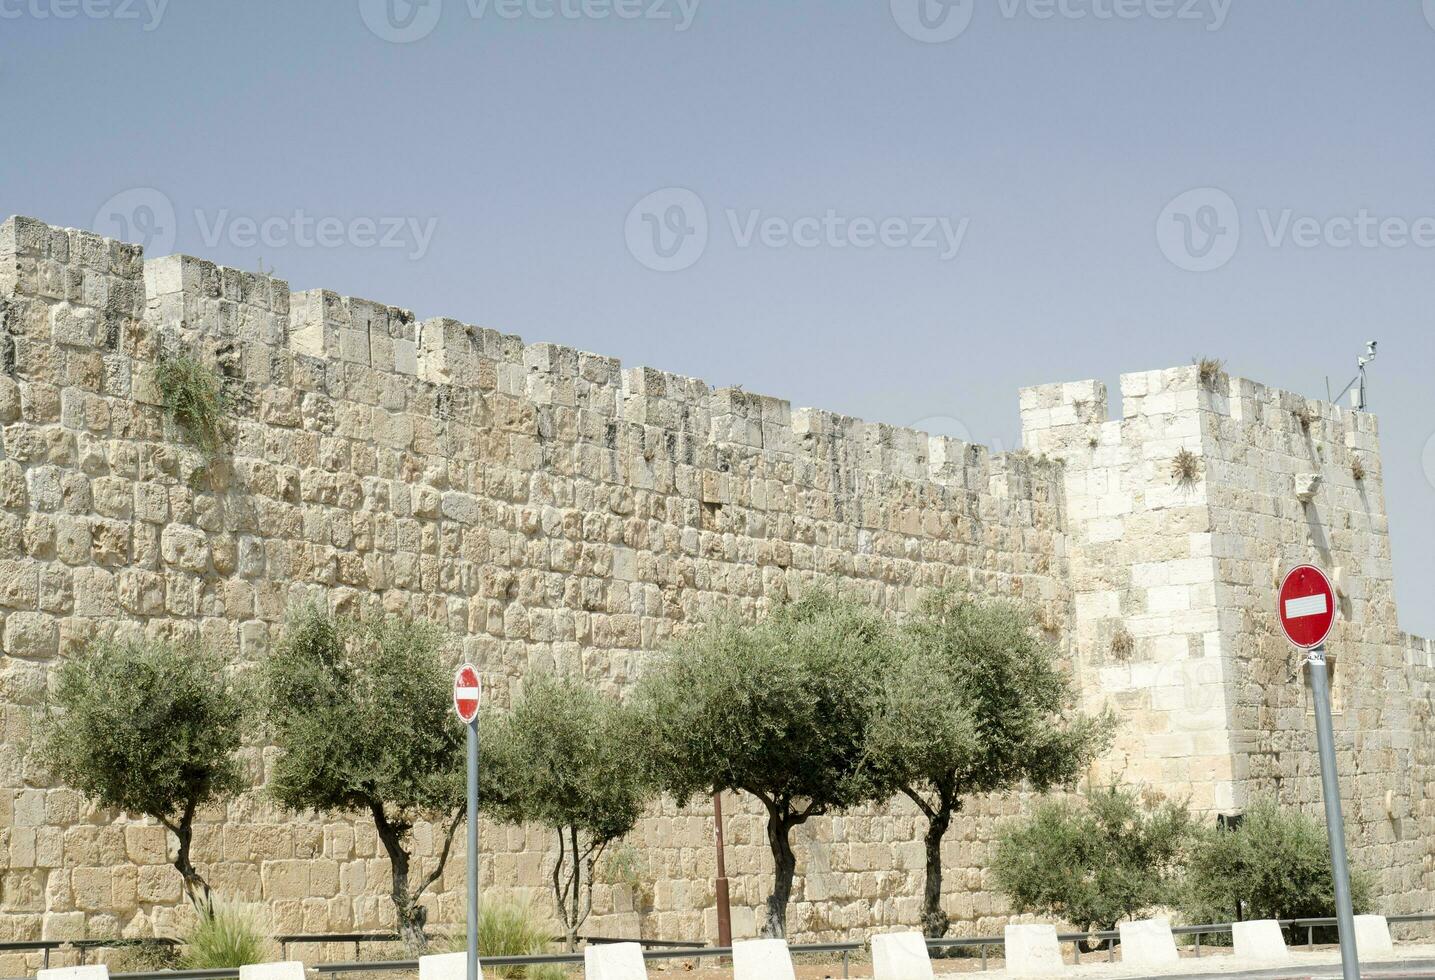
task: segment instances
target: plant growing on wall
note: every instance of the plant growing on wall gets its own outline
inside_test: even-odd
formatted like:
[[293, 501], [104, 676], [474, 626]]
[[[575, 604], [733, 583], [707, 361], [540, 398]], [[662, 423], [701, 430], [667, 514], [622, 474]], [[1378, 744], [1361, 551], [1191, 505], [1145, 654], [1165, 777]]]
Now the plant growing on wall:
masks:
[[[451, 674], [440, 657], [441, 639], [437, 628], [388, 616], [362, 621], [332, 616], [313, 606], [299, 611], [264, 667], [266, 709], [279, 755], [271, 772], [270, 791], [281, 804], [292, 811], [364, 812], [370, 814], [392, 866], [391, 896], [401, 937], [412, 946], [424, 946], [427, 913], [419, 899], [443, 872], [464, 808], [464, 731], [451, 712]], [[412, 829], [419, 820], [433, 821], [441, 850], [429, 870], [417, 878], [409, 851]]]
[[651, 794], [637, 752], [628, 712], [617, 702], [574, 680], [530, 677], [512, 711], [493, 720], [483, 731], [484, 763], [496, 785], [488, 794], [494, 808], [508, 821], [541, 823], [555, 832], [558, 848], [551, 880], [556, 909], [566, 932], [568, 950], [576, 950], [578, 931], [591, 912], [595, 866], [608, 846], [631, 831]]
[[1092, 718], [1075, 712], [1071, 681], [1060, 668], [1054, 646], [1042, 638], [1027, 608], [1006, 600], [980, 601], [958, 590], [933, 593], [904, 630], [909, 638], [900, 668], [887, 671], [883, 705], [873, 729], [871, 752], [879, 768], [896, 776], [899, 790], [916, 804], [928, 821], [925, 836], [926, 878], [923, 899], [923, 930], [929, 937], [945, 936], [950, 921], [941, 907], [943, 841], [965, 799], [975, 794], [1001, 792], [1023, 786], [1039, 791], [1070, 783], [1108, 743], [1116, 721], [1110, 713]]
[[[1054, 801], [1041, 804], [1031, 817], [1019, 820], [1001, 831], [992, 870], [997, 889], [1005, 894], [1016, 911], [1058, 917], [1085, 931], [1111, 930], [1123, 919], [1137, 918], [1156, 906], [1171, 904], [1179, 893], [1179, 870], [1193, 827], [1188, 806], [1150, 792], [1139, 794], [1130, 788], [1114, 786], [1086, 793], [1080, 802]], [[1084, 940], [1083, 947], [1090, 952], [1100, 942]]]
[[41, 729], [43, 758], [61, 782], [76, 789], [101, 806], [149, 816], [163, 825], [178, 841], [172, 863], [182, 877], [186, 896], [203, 916], [211, 913], [213, 905], [210, 887], [191, 861], [193, 821], [198, 808], [242, 791], [247, 783], [235, 754], [241, 743], [245, 699], [226, 676], [223, 663], [202, 648], [155, 641], [131, 642], [100, 641], [64, 661], [57, 670], [51, 708]]
[[208, 458], [218, 454], [229, 440], [228, 421], [230, 406], [219, 373], [188, 352], [170, 353], [161, 352], [156, 364], [156, 382], [166, 411], [189, 440]]
[[766, 833], [775, 873], [764, 929], [765, 936], [783, 937], [797, 862], [790, 835], [810, 818], [889, 797], [894, 789], [870, 763], [868, 737], [884, 665], [892, 663], [901, 638], [876, 614], [824, 592], [814, 592], [776, 608], [757, 624], [722, 618], [682, 638], [639, 682], [633, 697], [639, 733], [657, 783], [683, 803], [696, 795], [724, 791], [748, 792], [767, 810]]

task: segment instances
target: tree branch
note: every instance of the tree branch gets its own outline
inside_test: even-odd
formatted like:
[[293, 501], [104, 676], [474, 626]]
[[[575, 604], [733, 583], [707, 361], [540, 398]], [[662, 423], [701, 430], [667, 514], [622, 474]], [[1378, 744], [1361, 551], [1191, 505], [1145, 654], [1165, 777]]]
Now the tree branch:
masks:
[[420, 895], [441, 876], [448, 860], [458, 825], [466, 812], [463, 808], [459, 808], [455, 812], [447, 828], [445, 839], [436, 866], [429, 875], [424, 878], [413, 893], [415, 900]]

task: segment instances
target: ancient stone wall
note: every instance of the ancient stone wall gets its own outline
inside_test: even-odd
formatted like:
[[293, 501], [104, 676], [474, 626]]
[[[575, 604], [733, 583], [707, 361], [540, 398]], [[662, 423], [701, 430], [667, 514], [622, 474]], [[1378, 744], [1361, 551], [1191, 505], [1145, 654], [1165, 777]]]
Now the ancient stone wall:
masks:
[[[1031, 601], [1055, 637], [1068, 620], [1060, 466], [1024, 453], [993, 456], [982, 447], [826, 413], [585, 353], [323, 291], [292, 294], [284, 282], [177, 255], [144, 262], [138, 248], [21, 218], [0, 227], [0, 615], [0, 703], [6, 733], [0, 759], [0, 940], [175, 933], [185, 917], [164, 831], [145, 820], [96, 810], [48, 778], [29, 743], [53, 664], [98, 635], [196, 636], [237, 662], [255, 661], [277, 640], [289, 609], [311, 598], [348, 613], [370, 606], [443, 624], [501, 701], [532, 671], [570, 671], [621, 689], [651, 650], [721, 606], [752, 615], [816, 582], [829, 582], [894, 614], [910, 610], [928, 588], [957, 583]], [[386, 864], [367, 820], [282, 815], [262, 793], [270, 751], [256, 741], [245, 753], [256, 791], [201, 817], [195, 859], [222, 896], [259, 901], [275, 932], [381, 929], [391, 925]], [[922, 864], [915, 815], [899, 807], [817, 821], [805, 829], [793, 928], [804, 939], [917, 920]], [[667, 804], [642, 823], [600, 891], [592, 933], [697, 938], [713, 936], [711, 811]], [[163, 416], [153, 375], [161, 348], [192, 349], [219, 367], [238, 407], [233, 454], [208, 465]], [[487, 892], [533, 896], [541, 909], [548, 840], [539, 830], [483, 825]], [[752, 934], [770, 877], [758, 812], [730, 797], [727, 830], [737, 932]], [[1002, 908], [979, 884], [993, 814], [978, 811], [949, 841], [948, 908], [959, 920], [999, 915]], [[461, 921], [461, 853], [431, 900], [435, 923]], [[436, 854], [433, 827], [415, 830], [420, 866]], [[0, 956], [0, 976], [24, 972], [26, 962]]]

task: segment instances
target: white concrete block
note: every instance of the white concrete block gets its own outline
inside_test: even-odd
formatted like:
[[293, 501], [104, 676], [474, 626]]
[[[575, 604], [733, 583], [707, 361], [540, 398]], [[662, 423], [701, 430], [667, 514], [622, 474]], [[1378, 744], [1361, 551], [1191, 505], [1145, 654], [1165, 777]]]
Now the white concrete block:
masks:
[[1164, 917], [1118, 924], [1122, 955], [1122, 963], [1127, 966], [1150, 967], [1160, 967], [1179, 963], [1179, 956], [1170, 927], [1169, 920]]
[[1065, 970], [1055, 927], [1050, 924], [1015, 924], [1004, 927], [1006, 974], [1012, 977], [1051, 977], [1061, 975]]
[[1231, 924], [1235, 957], [1252, 962], [1282, 962], [1290, 959], [1290, 953], [1277, 920], [1253, 920]]
[[792, 962], [786, 942], [780, 939], [763, 939], [734, 942], [733, 947], [734, 980], [796, 980]]
[[239, 980], [305, 980], [305, 971], [304, 964], [298, 960], [281, 962], [247, 965], [239, 967]]
[[[467, 980], [466, 952], [450, 953], [419, 956], [419, 980]], [[479, 980], [484, 976], [480, 962], [478, 974]]]
[[871, 942], [874, 976], [875, 980], [933, 980], [934, 975], [924, 936], [918, 932], [897, 933], [872, 935]]
[[585, 980], [646, 980], [647, 974], [640, 944], [633, 942], [593, 944], [584, 948]]
[[305, 971], [304, 964], [299, 961], [287, 961], [282, 962], [246, 965], [239, 968], [239, 980], [305, 980]]
[[86, 965], [60, 968], [42, 969], [36, 972], [36, 980], [108, 980], [109, 975], [107, 966], [100, 964]]
[[1393, 952], [1393, 944], [1386, 917], [1379, 915], [1356, 915], [1354, 919], [1357, 953], [1361, 958], [1369, 955]]

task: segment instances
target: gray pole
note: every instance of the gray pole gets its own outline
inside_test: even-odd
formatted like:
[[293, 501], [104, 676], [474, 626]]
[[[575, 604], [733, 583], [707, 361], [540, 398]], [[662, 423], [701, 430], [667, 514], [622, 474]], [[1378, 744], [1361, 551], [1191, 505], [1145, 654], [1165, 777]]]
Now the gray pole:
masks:
[[1328, 685], [1325, 647], [1322, 643], [1309, 651], [1308, 663], [1310, 680], [1315, 709], [1322, 787], [1332, 865], [1343, 975], [1344, 980], [1360, 980], [1355, 938], [1344, 830], [1336, 763]]
[[468, 724], [467, 748], [467, 980], [479, 980], [478, 959], [478, 772], [479, 751], [478, 720], [476, 714], [474, 720]]

